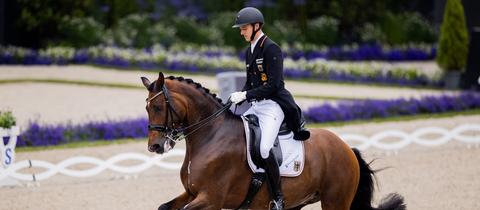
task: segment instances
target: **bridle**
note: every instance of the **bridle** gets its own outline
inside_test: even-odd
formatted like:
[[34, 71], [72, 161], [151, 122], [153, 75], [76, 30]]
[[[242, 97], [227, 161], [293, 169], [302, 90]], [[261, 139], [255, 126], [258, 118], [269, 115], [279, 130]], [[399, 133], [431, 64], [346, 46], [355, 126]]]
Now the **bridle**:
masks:
[[[174, 114], [177, 119], [181, 119], [179, 115], [176, 111], [171, 101], [169, 91], [165, 85], [163, 85], [162, 90], [150, 98], [146, 98], [147, 105], [158, 96], [163, 94], [165, 99], [166, 105], [165, 125], [157, 124], [148, 124], [148, 130], [151, 130], [161, 132], [165, 134], [165, 137], [171, 141], [176, 142], [184, 139], [198, 130], [219, 116], [233, 104], [230, 100], [221, 108], [211, 115], [200, 121], [186, 127], [183, 126], [183, 122], [177, 123], [173, 122]], [[190, 129], [194, 129], [189, 132], [185, 132]]]

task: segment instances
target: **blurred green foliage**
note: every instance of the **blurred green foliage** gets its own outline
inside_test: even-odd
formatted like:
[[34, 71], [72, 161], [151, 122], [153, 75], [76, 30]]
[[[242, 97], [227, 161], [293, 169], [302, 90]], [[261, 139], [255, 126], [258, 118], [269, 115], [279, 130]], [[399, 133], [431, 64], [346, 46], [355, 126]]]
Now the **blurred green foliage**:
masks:
[[287, 43], [292, 44], [295, 42], [303, 42], [304, 40], [302, 35], [301, 37], [301, 32], [296, 26], [295, 22], [291, 21], [287, 21], [277, 20], [271, 24], [267, 24], [264, 28], [265, 33], [271, 38], [276, 41], [279, 42], [283, 42]]
[[310, 43], [314, 43], [320, 45], [332, 45], [337, 42], [339, 21], [334, 18], [323, 16], [312, 20], [308, 22], [308, 29], [306, 33], [306, 41]]
[[381, 29], [384, 33], [386, 37], [386, 41], [391, 44], [399, 44], [411, 42], [423, 42], [432, 43], [436, 41], [436, 36], [433, 28], [422, 16], [417, 13], [410, 13], [406, 13], [398, 14], [387, 13], [385, 17], [381, 23]]
[[[135, 0], [131, 1], [115, 0], [85, 0], [81, 1], [61, 0], [14, 0], [20, 9], [15, 20], [15, 29], [19, 35], [15, 45], [31, 47], [44, 47], [50, 45], [65, 45], [75, 47], [83, 47], [100, 44], [111, 44], [138, 48], [150, 46], [154, 43], [160, 43], [167, 47], [176, 42], [200, 44], [226, 45], [238, 48], [244, 47], [245, 43], [237, 30], [231, 28], [237, 11], [246, 6], [256, 6], [264, 13], [266, 24], [264, 28], [268, 35], [277, 42], [314, 44], [319, 45], [349, 44], [355, 42], [384, 42], [388, 44], [400, 44], [410, 42], [423, 42], [432, 43], [436, 41], [436, 34], [427, 20], [418, 13], [408, 12], [412, 9], [394, 0], [371, 1], [363, 0], [316, 0], [290, 1], [252, 0], [248, 1], [232, 0], [212, 0], [208, 1], [190, 0]], [[420, 0], [408, 0], [407, 2], [419, 4]]]
[[211, 45], [215, 43], [221, 45], [222, 43], [221, 37], [219, 29], [214, 28], [204, 24], [200, 24], [190, 17], [177, 17], [173, 19], [173, 23], [176, 29], [176, 36], [181, 40], [189, 43], [198, 44], [204, 44]]
[[375, 24], [367, 22], [363, 26], [363, 27], [359, 29], [358, 34], [359, 32], [361, 42], [370, 43], [372, 43], [377, 42], [382, 43], [386, 42], [386, 36], [381, 27], [377, 24]]
[[63, 35], [63, 38], [59, 41], [60, 45], [66, 45], [79, 48], [81, 47], [94, 46], [102, 43], [103, 34], [104, 26], [92, 17], [73, 17], [65, 16], [59, 24], [59, 33]]
[[18, 16], [14, 24], [19, 32], [24, 34], [24, 37], [37, 38], [40, 43], [40, 45], [57, 44], [56, 42], [63, 37], [60, 35], [58, 26], [62, 23], [65, 16], [78, 17], [84, 17], [89, 16], [94, 2], [93, 0], [76, 1], [64, 0], [16, 0], [19, 5], [20, 9]]
[[151, 23], [147, 16], [142, 14], [130, 14], [124, 18], [119, 21], [117, 25], [113, 30], [113, 37], [114, 43], [120, 46], [125, 47], [133, 47], [144, 48], [152, 45], [153, 43], [151, 39], [150, 30]]
[[232, 28], [233, 22], [231, 17], [235, 17], [236, 13], [234, 12], [221, 12], [212, 16], [210, 20], [210, 26], [213, 28], [217, 29], [219, 31], [220, 35], [219, 39], [223, 40], [223, 44], [230, 46], [232, 46], [238, 49], [244, 47], [245, 43], [243, 38], [238, 30]]

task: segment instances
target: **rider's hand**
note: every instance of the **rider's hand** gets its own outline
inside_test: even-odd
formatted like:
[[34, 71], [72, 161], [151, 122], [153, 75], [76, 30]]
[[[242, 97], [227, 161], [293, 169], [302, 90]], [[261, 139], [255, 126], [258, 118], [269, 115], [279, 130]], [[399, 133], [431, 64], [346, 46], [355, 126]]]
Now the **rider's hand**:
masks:
[[235, 104], [237, 104], [245, 100], [246, 100], [246, 92], [244, 91], [242, 92], [235, 92], [230, 95], [230, 100]]

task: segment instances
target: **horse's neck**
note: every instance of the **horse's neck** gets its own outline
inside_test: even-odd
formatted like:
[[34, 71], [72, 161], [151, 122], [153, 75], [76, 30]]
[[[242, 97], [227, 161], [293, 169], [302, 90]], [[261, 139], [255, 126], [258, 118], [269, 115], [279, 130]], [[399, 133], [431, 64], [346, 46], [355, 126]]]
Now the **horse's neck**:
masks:
[[[239, 144], [234, 140], [244, 137], [243, 126], [241, 119], [227, 110], [207, 123], [192, 134], [187, 139], [187, 152], [199, 153], [208, 152], [215, 152], [213, 151], [208, 151], [213, 148], [218, 149], [225, 147], [229, 144]], [[202, 120], [203, 120], [212, 115], [223, 107], [212, 98], [202, 98], [203, 96], [194, 91], [190, 91], [188, 97], [188, 108], [186, 121], [188, 122], [186, 126], [190, 126], [196, 124], [203, 124]], [[187, 133], [192, 131], [197, 128], [187, 130]]]
[[187, 151], [195, 153], [200, 153], [215, 152], [209, 150], [213, 149], [218, 150], [222, 150], [227, 147], [231, 149], [234, 147], [238, 147], [239, 143], [244, 137], [243, 124], [242, 120], [238, 117], [233, 116], [233, 114], [225, 112], [204, 127], [200, 129], [187, 140]]
[[200, 122], [208, 117], [212, 115], [218, 110], [222, 107], [215, 104], [207, 103], [194, 100], [190, 100], [189, 102], [189, 106], [191, 110], [188, 111], [186, 120], [189, 126]]

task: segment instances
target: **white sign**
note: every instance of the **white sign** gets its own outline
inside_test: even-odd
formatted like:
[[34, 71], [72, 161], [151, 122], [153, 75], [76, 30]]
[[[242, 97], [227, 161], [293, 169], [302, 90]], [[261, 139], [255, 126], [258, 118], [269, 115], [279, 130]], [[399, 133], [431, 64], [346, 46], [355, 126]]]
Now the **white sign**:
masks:
[[[20, 134], [19, 128], [15, 126], [9, 129], [0, 128], [0, 135], [1, 139], [0, 148], [1, 155], [0, 156], [0, 160], [4, 168], [6, 168], [12, 164], [14, 162], [15, 158], [15, 149], [18, 135]], [[8, 141], [8, 142], [5, 146], [3, 138], [7, 137]]]

